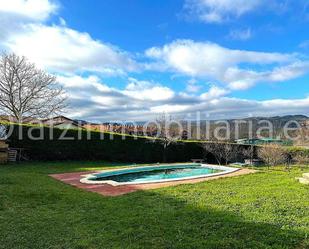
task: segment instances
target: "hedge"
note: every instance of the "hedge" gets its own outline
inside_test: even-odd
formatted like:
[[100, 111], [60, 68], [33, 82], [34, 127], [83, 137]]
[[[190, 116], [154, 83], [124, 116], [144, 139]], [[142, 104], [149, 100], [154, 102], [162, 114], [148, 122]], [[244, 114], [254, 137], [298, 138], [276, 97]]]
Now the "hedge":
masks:
[[[153, 139], [149, 139], [144, 137], [124, 136], [119, 134], [105, 133], [75, 129], [64, 130], [55, 128], [43, 127], [38, 127], [26, 125], [19, 125], [15, 124], [11, 127], [11, 131], [8, 140], [10, 147], [17, 148], [23, 148], [25, 154], [29, 159], [34, 160], [104, 160], [108, 161], [146, 163], [162, 162], [163, 154], [163, 147], [161, 143]], [[183, 162], [188, 161], [193, 158], [203, 158], [203, 150], [199, 143], [193, 142], [179, 142], [170, 145], [167, 149], [166, 154], [166, 162]], [[43, 134], [42, 139], [33, 140], [29, 138], [29, 134], [36, 138]], [[59, 138], [66, 132], [65, 140]], [[50, 134], [54, 134], [51, 139]], [[69, 141], [68, 138], [74, 138]], [[90, 138], [87, 138], [87, 133]]]
[[[114, 133], [105, 133], [81, 129], [62, 129], [30, 125], [25, 125], [2, 123], [2, 125], [8, 126], [10, 130], [8, 140], [9, 146], [13, 148], [23, 148], [25, 156], [31, 160], [49, 161], [66, 160], [101, 160], [115, 162], [150, 163], [163, 162], [164, 152], [162, 143], [157, 139], [151, 139], [148, 137], [125, 135]], [[213, 155], [204, 151], [199, 141], [180, 141], [170, 145], [166, 151], [166, 162], [187, 162], [194, 158], [207, 158], [207, 163], [217, 163]], [[292, 157], [301, 152], [309, 153], [309, 150], [296, 147], [286, 147]], [[234, 160], [241, 162], [245, 158], [240, 149]], [[231, 144], [238, 147], [245, 148], [251, 145], [247, 145]], [[29, 134], [36, 138], [43, 134], [42, 139], [30, 139]], [[257, 150], [258, 146], [255, 146], [255, 158], [257, 155]], [[62, 135], [66, 139], [60, 139]], [[51, 138], [50, 134], [54, 135]]]

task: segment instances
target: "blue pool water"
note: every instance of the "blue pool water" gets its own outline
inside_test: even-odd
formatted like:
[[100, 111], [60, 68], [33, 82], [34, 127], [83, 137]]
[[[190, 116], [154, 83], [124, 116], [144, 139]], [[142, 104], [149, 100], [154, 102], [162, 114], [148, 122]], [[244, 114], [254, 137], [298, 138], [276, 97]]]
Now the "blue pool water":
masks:
[[99, 173], [88, 179], [94, 181], [105, 181], [109, 180], [121, 183], [126, 182], [134, 183], [147, 182], [151, 182], [165, 180], [175, 180], [179, 178], [193, 177], [197, 177], [211, 174], [221, 172], [220, 170], [204, 167], [195, 164], [193, 165], [187, 165], [167, 166], [163, 166], [147, 167], [135, 169], [121, 170], [111, 172]]

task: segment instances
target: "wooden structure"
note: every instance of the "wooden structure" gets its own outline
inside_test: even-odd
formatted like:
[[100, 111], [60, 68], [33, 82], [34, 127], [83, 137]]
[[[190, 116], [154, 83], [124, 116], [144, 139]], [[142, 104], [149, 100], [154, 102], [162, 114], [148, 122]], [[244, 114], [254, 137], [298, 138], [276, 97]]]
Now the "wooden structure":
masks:
[[8, 152], [8, 161], [11, 162], [16, 162], [18, 153], [17, 150], [11, 149], [9, 149]]
[[246, 165], [255, 166], [259, 166], [263, 164], [263, 161], [259, 159], [246, 159], [244, 160]]
[[7, 163], [8, 159], [8, 145], [4, 142], [6, 141], [0, 140], [0, 164], [3, 163]]
[[192, 159], [190, 160], [194, 163], [203, 163], [204, 161], [204, 159]]
[[8, 151], [8, 162], [15, 162], [19, 161], [18, 162], [22, 160], [29, 160], [24, 156], [23, 151], [24, 153], [24, 148], [9, 148]]
[[70, 129], [83, 128], [81, 124], [78, 121], [74, 120], [71, 119], [64, 116], [59, 116], [52, 118], [43, 120], [42, 119], [41, 124], [53, 127], [54, 128], [66, 129]]

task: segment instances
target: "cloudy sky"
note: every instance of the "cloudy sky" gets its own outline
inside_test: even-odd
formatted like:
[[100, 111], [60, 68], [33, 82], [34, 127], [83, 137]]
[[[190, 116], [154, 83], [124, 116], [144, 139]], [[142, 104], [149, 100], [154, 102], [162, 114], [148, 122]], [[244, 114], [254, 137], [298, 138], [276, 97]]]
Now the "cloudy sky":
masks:
[[70, 110], [66, 111], [67, 116], [91, 121], [128, 120], [149, 120], [164, 112], [187, 118], [194, 118], [199, 111], [202, 118], [216, 119], [235, 118], [253, 116], [268, 116], [290, 114], [309, 114], [309, 0], [155, 0], [101, 0], [84, 1], [62, 0], [0, 0], [0, 50], [26, 56], [32, 62], [58, 76], [59, 84], [63, 85], [69, 97]]

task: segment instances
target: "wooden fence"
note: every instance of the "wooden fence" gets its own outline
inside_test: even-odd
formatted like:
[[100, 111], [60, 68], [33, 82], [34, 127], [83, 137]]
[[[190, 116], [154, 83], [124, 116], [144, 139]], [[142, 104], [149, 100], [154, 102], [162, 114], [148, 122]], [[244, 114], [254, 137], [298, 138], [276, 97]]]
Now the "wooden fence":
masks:
[[0, 163], [7, 163], [8, 159], [8, 146], [5, 142], [0, 140]]

